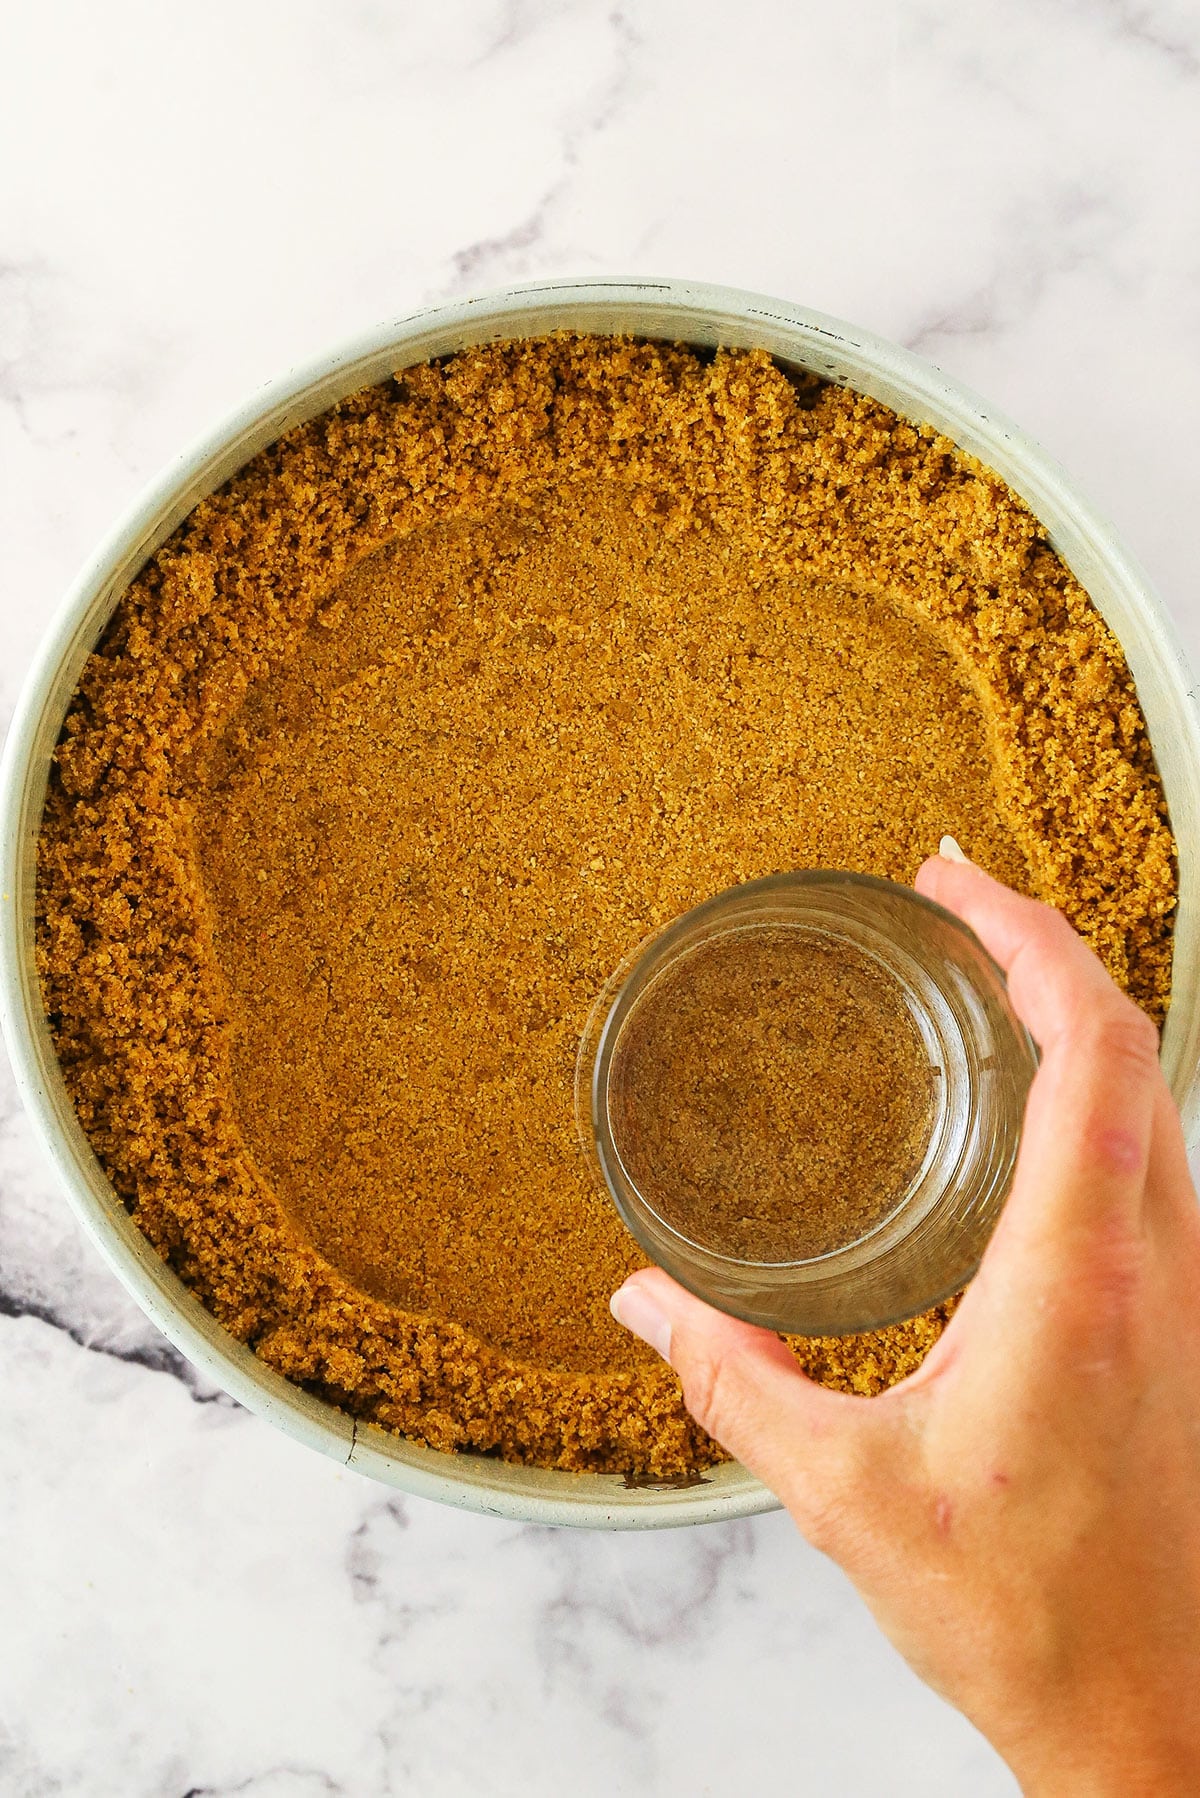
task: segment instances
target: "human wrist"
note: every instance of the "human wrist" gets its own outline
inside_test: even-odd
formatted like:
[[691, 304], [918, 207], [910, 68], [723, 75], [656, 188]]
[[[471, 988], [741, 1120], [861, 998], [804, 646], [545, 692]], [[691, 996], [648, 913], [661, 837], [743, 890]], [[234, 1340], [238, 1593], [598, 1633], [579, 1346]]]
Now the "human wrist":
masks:
[[1036, 1774], [1025, 1774], [1018, 1763], [1009, 1761], [1025, 1798], [1194, 1798], [1200, 1787], [1200, 1758], [1193, 1755], [1183, 1761], [1173, 1754], [1164, 1759], [1157, 1754], [1115, 1758], [1106, 1752], [1098, 1758], [1085, 1754], [1044, 1764]]
[[1157, 1720], [1152, 1708], [1135, 1705], [1085, 1710], [1069, 1722], [1028, 1729], [1013, 1740], [1010, 1729], [983, 1730], [1015, 1773], [1025, 1798], [1194, 1798], [1200, 1790], [1200, 1731], [1184, 1713], [1177, 1719]]

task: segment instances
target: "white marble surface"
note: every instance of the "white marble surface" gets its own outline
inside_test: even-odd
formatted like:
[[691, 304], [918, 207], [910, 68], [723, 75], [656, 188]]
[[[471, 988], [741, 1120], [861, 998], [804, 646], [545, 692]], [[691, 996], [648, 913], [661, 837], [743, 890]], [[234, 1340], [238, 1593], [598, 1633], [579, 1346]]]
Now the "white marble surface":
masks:
[[[84, 553], [160, 464], [263, 379], [341, 334], [440, 296], [547, 273], [668, 272], [755, 287], [839, 313], [913, 345], [983, 391], [1041, 437], [1116, 521], [1160, 584], [1198, 661], [1193, 421], [1200, 412], [1200, 17], [1193, 0], [739, 0], [342, 0], [44, 0], [6, 10], [0, 105], [0, 629], [0, 699], [5, 721], [34, 642]], [[779, 1518], [648, 1539], [519, 1530], [396, 1497], [305, 1452], [202, 1386], [149, 1327], [79, 1239], [6, 1084], [0, 1095], [0, 1792], [124, 1798], [611, 1794], [1001, 1795], [1013, 1782], [975, 1733], [920, 1686], [883, 1642], [846, 1582]]]

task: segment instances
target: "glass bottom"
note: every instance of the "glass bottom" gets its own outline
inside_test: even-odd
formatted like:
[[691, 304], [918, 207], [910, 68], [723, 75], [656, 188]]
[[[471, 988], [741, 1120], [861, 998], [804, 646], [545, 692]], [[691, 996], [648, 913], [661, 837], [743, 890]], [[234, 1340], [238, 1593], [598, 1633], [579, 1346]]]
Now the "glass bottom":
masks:
[[926, 1309], [970, 1278], [1008, 1190], [1035, 1053], [1008, 1005], [1002, 975], [964, 924], [906, 888], [839, 870], [768, 877], [719, 895], [658, 933], [616, 971], [594, 1008], [581, 1044], [576, 1083], [576, 1119], [594, 1173], [647, 1253], [700, 1295], [738, 1315], [791, 1333], [820, 1335], [870, 1328]]

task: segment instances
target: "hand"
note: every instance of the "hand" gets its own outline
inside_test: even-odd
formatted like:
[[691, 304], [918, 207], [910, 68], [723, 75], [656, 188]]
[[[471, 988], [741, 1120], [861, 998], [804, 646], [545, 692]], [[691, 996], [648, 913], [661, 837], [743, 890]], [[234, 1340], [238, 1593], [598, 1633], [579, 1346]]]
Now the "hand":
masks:
[[708, 1432], [776, 1492], [808, 1539], [842, 1565], [891, 1639], [920, 1675], [971, 1718], [1007, 1760], [1028, 1794], [1200, 1794], [1200, 1221], [1177, 1112], [1158, 1065], [1156, 1031], [1057, 912], [1008, 891], [977, 868], [934, 858], [920, 870], [918, 889], [967, 920], [1008, 975], [1010, 999], [1043, 1053], [1029, 1098], [1015, 1184], [979, 1272], [939, 1342], [916, 1374], [875, 1399], [844, 1396], [808, 1381], [781, 1340], [705, 1306], [655, 1268], [634, 1275], [613, 1299], [614, 1314], [673, 1363], [690, 1410]]

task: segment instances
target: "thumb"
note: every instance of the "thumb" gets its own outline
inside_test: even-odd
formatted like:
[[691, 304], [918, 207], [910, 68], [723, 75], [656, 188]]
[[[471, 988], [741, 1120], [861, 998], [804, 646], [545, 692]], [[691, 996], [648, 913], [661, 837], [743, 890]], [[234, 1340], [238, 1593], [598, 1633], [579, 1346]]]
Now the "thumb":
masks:
[[655, 1267], [633, 1274], [610, 1300], [614, 1317], [668, 1360], [681, 1379], [686, 1407], [702, 1428], [769, 1487], [789, 1509], [808, 1538], [824, 1547], [841, 1509], [841, 1500], [859, 1480], [866, 1443], [869, 1401], [821, 1388], [803, 1374], [785, 1344], [771, 1332], [740, 1321], [704, 1303]]

